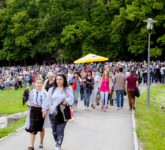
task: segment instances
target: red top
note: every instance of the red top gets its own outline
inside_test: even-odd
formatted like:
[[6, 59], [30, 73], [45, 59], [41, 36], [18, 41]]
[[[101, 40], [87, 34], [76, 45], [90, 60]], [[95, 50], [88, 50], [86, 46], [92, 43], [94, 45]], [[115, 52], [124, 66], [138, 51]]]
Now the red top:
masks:
[[134, 74], [132, 74], [126, 78], [127, 82], [127, 89], [135, 89], [136, 87], [136, 81], [138, 81], [138, 79], [136, 75]]

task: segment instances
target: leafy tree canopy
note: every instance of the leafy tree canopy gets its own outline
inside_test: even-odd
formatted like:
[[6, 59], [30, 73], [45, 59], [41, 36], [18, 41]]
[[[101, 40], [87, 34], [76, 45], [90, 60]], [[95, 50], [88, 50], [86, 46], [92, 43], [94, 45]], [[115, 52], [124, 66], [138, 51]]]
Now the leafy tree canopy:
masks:
[[143, 60], [147, 58], [147, 49], [148, 37], [146, 29], [146, 24], [142, 21], [150, 17], [158, 21], [154, 24], [154, 28], [151, 35], [151, 55], [152, 59], [164, 59], [165, 55], [165, 0], [68, 0], [70, 1], [62, 0], [0, 0], [0, 61], [2, 62], [7, 61], [11, 63], [16, 63], [25, 62], [29, 64], [36, 62], [41, 62], [45, 60], [67, 61], [71, 62], [76, 59], [88, 53], [94, 53], [108, 57], [112, 60], [128, 60], [132, 59], [137, 60]]

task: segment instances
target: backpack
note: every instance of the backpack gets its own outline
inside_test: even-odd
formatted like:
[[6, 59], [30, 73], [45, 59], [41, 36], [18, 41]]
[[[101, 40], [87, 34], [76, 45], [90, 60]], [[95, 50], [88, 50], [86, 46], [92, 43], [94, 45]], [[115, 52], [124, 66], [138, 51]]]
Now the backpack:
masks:
[[29, 91], [30, 93], [29, 89], [25, 89], [23, 95], [22, 103], [23, 105], [28, 101], [29, 97]]

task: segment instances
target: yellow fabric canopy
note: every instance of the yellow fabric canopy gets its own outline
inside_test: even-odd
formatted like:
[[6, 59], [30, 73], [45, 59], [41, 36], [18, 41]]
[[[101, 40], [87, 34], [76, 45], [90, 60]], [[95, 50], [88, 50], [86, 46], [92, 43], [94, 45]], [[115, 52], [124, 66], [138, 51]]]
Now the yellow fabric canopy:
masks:
[[89, 54], [73, 62], [76, 64], [85, 63], [98, 62], [107, 61], [108, 59], [108, 58], [100, 56], [93, 54]]

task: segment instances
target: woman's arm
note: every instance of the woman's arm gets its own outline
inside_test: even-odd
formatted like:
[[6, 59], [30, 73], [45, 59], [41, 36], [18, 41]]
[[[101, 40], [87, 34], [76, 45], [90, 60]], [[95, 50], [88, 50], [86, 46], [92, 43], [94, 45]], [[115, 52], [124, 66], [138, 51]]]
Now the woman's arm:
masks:
[[66, 96], [67, 96], [65, 100], [64, 100], [62, 104], [67, 105], [67, 104], [71, 106], [72, 104], [73, 106], [74, 99], [73, 90], [69, 88], [66, 88]]
[[48, 111], [50, 107], [52, 98], [52, 92], [53, 88], [50, 88], [47, 94], [46, 95], [45, 99], [42, 104], [42, 111]]
[[46, 79], [43, 85], [43, 89], [47, 88], [46, 87], [46, 85], [48, 81], [48, 79]]
[[136, 87], [140, 86], [139, 85], [139, 82], [137, 80], [136, 82]]

